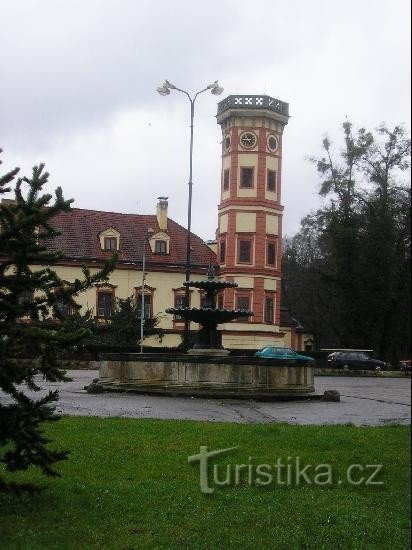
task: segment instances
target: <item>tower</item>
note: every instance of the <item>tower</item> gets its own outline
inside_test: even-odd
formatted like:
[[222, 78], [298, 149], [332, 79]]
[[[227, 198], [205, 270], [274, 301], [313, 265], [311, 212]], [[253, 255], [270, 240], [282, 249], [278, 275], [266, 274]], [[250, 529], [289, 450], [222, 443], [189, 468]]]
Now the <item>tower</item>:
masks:
[[217, 121], [222, 130], [222, 150], [221, 195], [218, 210], [217, 251], [222, 279], [238, 283], [237, 289], [226, 289], [220, 305], [225, 307], [250, 309], [254, 311], [254, 317], [247, 320], [221, 326], [224, 346], [230, 348], [257, 348], [267, 345], [283, 345], [283, 335], [280, 330], [281, 256], [282, 224], [281, 188], [282, 140], [283, 130], [289, 119], [288, 104], [268, 96], [248, 95], [230, 95], [218, 104]]

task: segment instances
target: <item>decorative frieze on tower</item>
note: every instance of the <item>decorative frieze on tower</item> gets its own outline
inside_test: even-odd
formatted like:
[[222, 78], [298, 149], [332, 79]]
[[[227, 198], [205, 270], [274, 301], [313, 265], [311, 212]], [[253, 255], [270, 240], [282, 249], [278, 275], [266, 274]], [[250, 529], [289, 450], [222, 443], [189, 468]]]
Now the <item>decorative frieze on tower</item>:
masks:
[[283, 345], [283, 336], [280, 332], [281, 252], [282, 229], [281, 182], [282, 141], [283, 130], [289, 119], [289, 105], [270, 96], [250, 95], [231, 95], [218, 104], [217, 122], [222, 127], [222, 154], [221, 195], [218, 210], [217, 251], [222, 279], [237, 283], [239, 287], [225, 291], [222, 305], [227, 308], [246, 308], [254, 311], [254, 317], [247, 321], [227, 324], [223, 328], [224, 347], [245, 347], [245, 338], [249, 340], [251, 348], [267, 345]]

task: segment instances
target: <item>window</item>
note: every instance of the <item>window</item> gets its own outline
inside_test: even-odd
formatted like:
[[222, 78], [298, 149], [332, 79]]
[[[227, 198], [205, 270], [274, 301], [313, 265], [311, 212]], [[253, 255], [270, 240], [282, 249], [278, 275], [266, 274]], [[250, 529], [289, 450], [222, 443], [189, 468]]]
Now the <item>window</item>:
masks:
[[97, 294], [97, 317], [108, 318], [112, 317], [113, 305], [113, 293], [111, 292], [99, 291]]
[[239, 263], [251, 263], [251, 258], [252, 244], [250, 240], [239, 240], [239, 250], [238, 259]]
[[167, 252], [167, 242], [164, 240], [156, 240], [155, 243], [155, 253], [158, 254], [166, 254]]
[[[181, 292], [175, 294], [175, 300], [174, 307], [177, 308], [185, 308], [186, 306], [186, 297], [185, 293]], [[177, 321], [184, 321], [183, 317], [179, 315], [175, 315], [174, 320]]]
[[105, 237], [104, 240], [104, 250], [108, 251], [112, 251], [117, 250], [117, 241], [116, 237]]
[[[237, 296], [236, 308], [238, 309], [249, 310], [250, 308], [250, 300], [249, 296], [240, 295], [242, 296]], [[245, 317], [240, 317], [235, 321], [240, 322], [247, 322], [249, 318]]]
[[266, 261], [267, 265], [275, 266], [276, 264], [276, 247], [275, 243], [272, 242], [268, 242], [270, 243], [267, 243], [267, 252]]
[[264, 322], [267, 323], [273, 323], [274, 321], [274, 299], [271, 297], [266, 297], [265, 299], [264, 312]]
[[55, 306], [57, 311], [64, 317], [69, 317], [72, 313], [72, 308], [70, 304], [66, 298], [62, 296], [58, 296], [56, 300]]
[[268, 169], [267, 172], [267, 190], [272, 192], [276, 192], [276, 171]]
[[252, 167], [241, 167], [240, 177], [240, 187], [243, 188], [253, 188], [254, 184], [253, 185], [254, 173], [254, 168]]
[[230, 171], [229, 169], [225, 169], [223, 173], [223, 190], [227, 191], [229, 188], [229, 181]]
[[[152, 295], [150, 294], [146, 294], [145, 292], [144, 297], [144, 318], [152, 318], [153, 316], [152, 299]], [[140, 292], [137, 296], [137, 308], [138, 316], [141, 317], [142, 307], [142, 296]]]
[[220, 263], [225, 263], [226, 249], [226, 242], [225, 240], [221, 240], [220, 243]]
[[23, 306], [28, 305], [33, 302], [33, 295], [32, 291], [28, 290], [24, 290], [19, 293], [18, 300], [17, 300], [19, 305]]
[[237, 309], [244, 309], [248, 310], [250, 306], [250, 301], [248, 296], [238, 296], [237, 299]]

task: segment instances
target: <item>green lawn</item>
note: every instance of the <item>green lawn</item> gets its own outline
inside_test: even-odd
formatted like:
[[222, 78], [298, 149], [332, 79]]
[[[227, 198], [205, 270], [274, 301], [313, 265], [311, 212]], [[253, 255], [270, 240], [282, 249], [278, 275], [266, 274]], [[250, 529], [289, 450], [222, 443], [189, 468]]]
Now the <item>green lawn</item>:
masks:
[[[170, 421], [66, 417], [47, 429], [57, 447], [71, 450], [70, 458], [58, 466], [63, 476], [56, 480], [43, 479], [34, 472], [25, 473], [20, 479], [41, 480], [48, 488], [37, 496], [20, 498], [0, 495], [0, 547], [25, 549], [62, 548], [179, 548], [330, 549], [369, 548], [396, 549], [409, 547], [408, 524], [409, 427], [399, 426], [358, 428], [351, 426], [295, 426], [279, 424], [246, 425], [184, 421]], [[274, 483], [267, 487], [249, 485], [246, 467], [237, 485], [216, 488], [212, 495], [201, 494], [199, 486], [199, 464], [188, 464], [187, 456], [199, 453], [200, 444], [212, 450], [236, 446], [240, 448], [213, 459], [222, 478], [226, 464], [272, 464], [280, 457], [284, 463], [293, 463], [297, 455], [304, 464], [328, 463], [333, 466], [333, 485], [319, 486], [293, 483], [288, 486]], [[383, 469], [376, 479], [384, 484], [374, 486], [338, 484], [337, 479], [344, 479], [349, 465], [383, 464]], [[353, 477], [360, 479], [357, 470]]]

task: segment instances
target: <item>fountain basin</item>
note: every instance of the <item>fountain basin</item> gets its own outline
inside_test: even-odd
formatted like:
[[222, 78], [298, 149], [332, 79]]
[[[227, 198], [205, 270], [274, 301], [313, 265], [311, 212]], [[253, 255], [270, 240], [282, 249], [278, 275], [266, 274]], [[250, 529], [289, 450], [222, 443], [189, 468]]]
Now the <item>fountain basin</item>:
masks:
[[314, 366], [297, 365], [293, 361], [278, 363], [253, 357], [190, 355], [180, 355], [166, 356], [162, 354], [112, 354], [104, 356], [101, 362], [98, 383], [104, 390], [129, 391], [141, 393], [150, 393], [212, 397], [268, 399], [301, 397], [314, 392]]
[[253, 315], [253, 311], [236, 309], [236, 310], [219, 309], [209, 308], [169, 308], [164, 311], [170, 314], [177, 315], [203, 325], [211, 323], [215, 327], [219, 324], [229, 322], [240, 317], [247, 317]]

